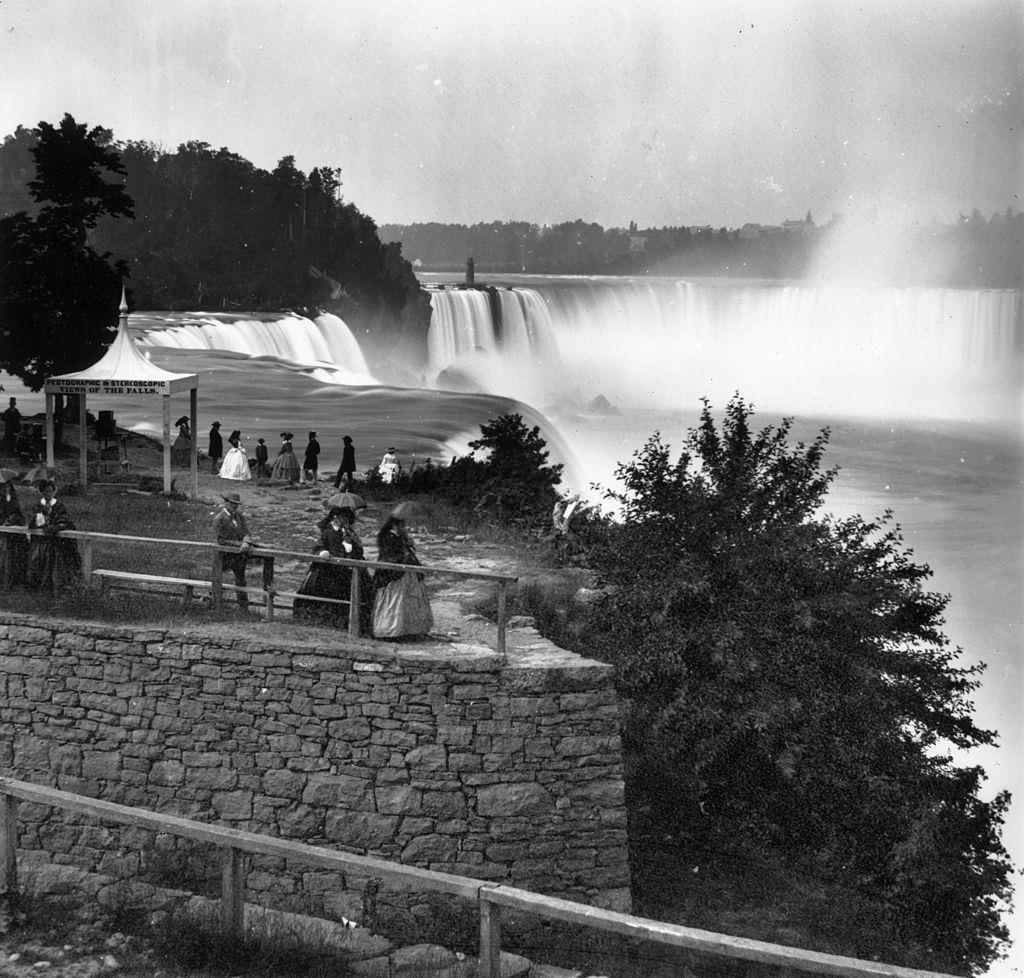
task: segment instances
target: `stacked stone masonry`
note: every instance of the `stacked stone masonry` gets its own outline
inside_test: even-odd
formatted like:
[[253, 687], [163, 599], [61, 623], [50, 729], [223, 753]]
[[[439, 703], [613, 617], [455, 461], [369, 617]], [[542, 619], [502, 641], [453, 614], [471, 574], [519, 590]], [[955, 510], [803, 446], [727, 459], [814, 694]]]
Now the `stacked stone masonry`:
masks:
[[[556, 649], [536, 637], [503, 658], [483, 646], [461, 645], [428, 649], [338, 639], [337, 647], [49, 621], [3, 613], [0, 617], [0, 773], [110, 801], [512, 885], [621, 910], [629, 910], [629, 882], [618, 708], [609, 667]], [[33, 856], [126, 878], [137, 877], [165, 841], [135, 830], [100, 825], [25, 805], [20, 846]], [[344, 881], [354, 892], [340, 899], [336, 878], [255, 858], [246, 877], [247, 899], [268, 906], [329, 916], [352, 912], [360, 880]]]

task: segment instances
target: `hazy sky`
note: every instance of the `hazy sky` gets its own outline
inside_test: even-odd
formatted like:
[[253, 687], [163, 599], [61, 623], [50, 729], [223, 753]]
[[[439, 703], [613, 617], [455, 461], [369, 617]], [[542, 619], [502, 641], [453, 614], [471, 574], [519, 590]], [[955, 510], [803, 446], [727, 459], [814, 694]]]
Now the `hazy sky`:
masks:
[[811, 212], [819, 223], [838, 210], [851, 215], [877, 210], [902, 220], [949, 219], [959, 211], [1022, 209], [1022, 0], [763, 0], [747, 3], [728, 0], [542, 0], [439, 2], [432, 0], [136, 0], [0, 0], [0, 136], [71, 112], [78, 121], [111, 128], [118, 139], [147, 139], [170, 149], [191, 138], [226, 147], [267, 169], [290, 153], [300, 167], [341, 166], [345, 197], [379, 222], [521, 220], [550, 223], [580, 218], [607, 226], [776, 222]]

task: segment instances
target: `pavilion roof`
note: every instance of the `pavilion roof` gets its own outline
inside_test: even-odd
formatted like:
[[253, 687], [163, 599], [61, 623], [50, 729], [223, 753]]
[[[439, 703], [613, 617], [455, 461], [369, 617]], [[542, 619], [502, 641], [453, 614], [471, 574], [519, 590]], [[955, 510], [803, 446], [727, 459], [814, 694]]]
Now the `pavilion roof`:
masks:
[[44, 386], [47, 392], [70, 392], [69, 389], [80, 385], [99, 388], [101, 393], [171, 393], [198, 387], [198, 375], [173, 373], [156, 366], [138, 349], [127, 328], [127, 307], [123, 304], [117, 335], [99, 361], [83, 370], [47, 378]]

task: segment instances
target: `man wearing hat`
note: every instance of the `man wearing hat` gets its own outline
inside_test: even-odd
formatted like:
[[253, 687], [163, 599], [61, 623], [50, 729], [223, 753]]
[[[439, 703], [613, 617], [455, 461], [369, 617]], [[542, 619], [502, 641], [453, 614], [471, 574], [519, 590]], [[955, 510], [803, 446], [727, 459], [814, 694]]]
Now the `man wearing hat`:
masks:
[[[231, 570], [237, 587], [245, 589], [246, 585], [245, 572], [249, 556], [253, 548], [253, 544], [245, 519], [240, 510], [241, 499], [237, 492], [230, 492], [222, 495], [223, 505], [214, 518], [213, 528], [216, 541], [220, 546], [237, 547], [239, 553], [221, 553], [221, 572]], [[248, 597], [245, 590], [239, 590], [237, 594], [239, 606], [244, 609], [248, 609]]]
[[218, 474], [223, 454], [223, 440], [219, 430], [221, 422], [215, 421], [212, 425], [209, 438], [209, 450], [208, 455], [211, 460], [213, 474]]
[[302, 481], [311, 483], [316, 485], [318, 477], [318, 457], [321, 450], [316, 431], [310, 431], [303, 462]]

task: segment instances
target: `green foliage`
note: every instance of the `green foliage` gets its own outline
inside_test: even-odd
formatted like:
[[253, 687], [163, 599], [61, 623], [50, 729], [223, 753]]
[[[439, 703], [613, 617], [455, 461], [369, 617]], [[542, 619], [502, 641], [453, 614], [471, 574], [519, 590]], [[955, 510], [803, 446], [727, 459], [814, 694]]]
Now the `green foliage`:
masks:
[[127, 271], [122, 263], [111, 263], [109, 254], [98, 254], [87, 242], [88, 233], [102, 216], [131, 216], [131, 201], [121, 185], [106, 182], [104, 175], [123, 173], [117, 155], [103, 145], [110, 134], [97, 127], [89, 130], [66, 114], [58, 129], [41, 122], [38, 142], [31, 150], [36, 166], [36, 177], [28, 185], [35, 200], [44, 206], [34, 218], [21, 211], [0, 221], [0, 367], [21, 378], [31, 390], [39, 390], [47, 376], [84, 368], [100, 357], [111, 340], [110, 327], [116, 322], [120, 283]]
[[519, 414], [501, 416], [481, 426], [481, 437], [468, 443], [473, 452], [484, 451], [489, 453], [486, 459], [478, 460], [472, 456], [454, 460], [441, 490], [454, 502], [470, 505], [475, 511], [486, 513], [503, 523], [539, 527], [549, 521], [552, 508], [557, 498], [555, 487], [561, 480], [562, 464], [547, 465], [546, 442], [540, 436], [539, 427], [527, 428]]
[[809, 444], [788, 445], [790, 421], [753, 432], [750, 407], [737, 396], [728, 406], [720, 430], [707, 403], [677, 462], [656, 434], [617, 474], [625, 489], [607, 493], [621, 508], [621, 519], [590, 552], [591, 563], [612, 594], [595, 611], [592, 648], [617, 665], [619, 686], [629, 705], [625, 743], [639, 758], [634, 789], [664, 820], [704, 839], [740, 839], [812, 859], [816, 868], [882, 896], [894, 908], [877, 940], [877, 952], [905, 964], [959, 972], [980, 968], [994, 957], [1006, 935], [998, 914], [998, 899], [1008, 897], [1010, 866], [997, 834], [1009, 797], [980, 801], [981, 769], [953, 767], [947, 750], [994, 743], [995, 735], [974, 725], [970, 701], [981, 667], [960, 668], [941, 630], [947, 598], [922, 587], [931, 570], [912, 561], [890, 512], [875, 520], [830, 518], [818, 512], [836, 472], [820, 468], [829, 436], [826, 428]]
[[[133, 303], [147, 308], [328, 308], [345, 319], [349, 326], [393, 355], [396, 345], [422, 348], [430, 316], [429, 302], [397, 243], [383, 243], [372, 219], [341, 198], [340, 170], [320, 166], [306, 174], [286, 155], [270, 173], [227, 149], [191, 139], [170, 152], [142, 140], [115, 144], [109, 131], [96, 128], [88, 132], [67, 115], [57, 128], [43, 122], [33, 131], [20, 127], [0, 145], [0, 214], [12, 217], [20, 213], [33, 222], [41, 200], [49, 202], [41, 210], [73, 230], [71, 243], [129, 256]], [[35, 157], [36, 179], [31, 179], [28, 157]], [[118, 293], [108, 298], [115, 315]], [[22, 264], [33, 250], [20, 250]], [[115, 219], [135, 213], [133, 222]]]

